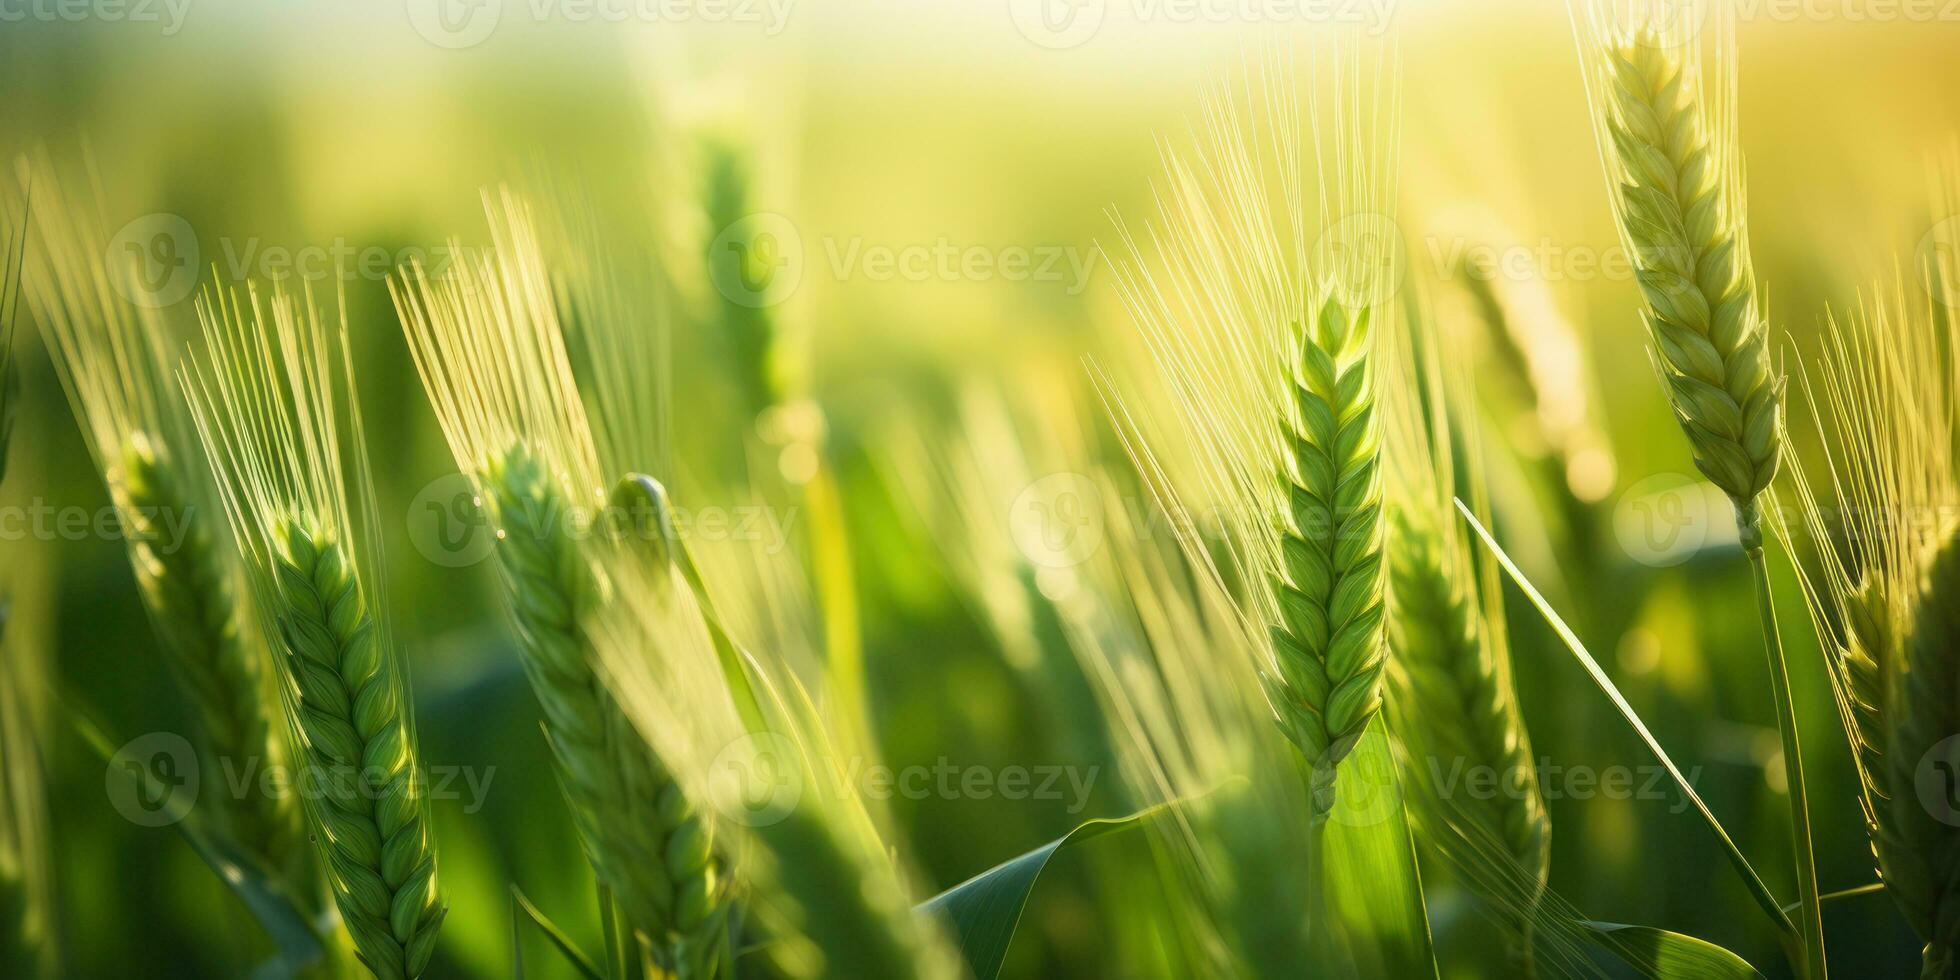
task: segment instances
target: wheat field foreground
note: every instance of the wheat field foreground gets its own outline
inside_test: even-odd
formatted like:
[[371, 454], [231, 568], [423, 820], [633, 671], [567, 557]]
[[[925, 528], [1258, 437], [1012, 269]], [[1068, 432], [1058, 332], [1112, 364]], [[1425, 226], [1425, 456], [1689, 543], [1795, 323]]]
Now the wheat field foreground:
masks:
[[797, 0], [0, 0], [0, 977], [521, 978], [696, 980], [1960, 978], [1960, 5], [1931, 0], [997, 0], [915, 4]]

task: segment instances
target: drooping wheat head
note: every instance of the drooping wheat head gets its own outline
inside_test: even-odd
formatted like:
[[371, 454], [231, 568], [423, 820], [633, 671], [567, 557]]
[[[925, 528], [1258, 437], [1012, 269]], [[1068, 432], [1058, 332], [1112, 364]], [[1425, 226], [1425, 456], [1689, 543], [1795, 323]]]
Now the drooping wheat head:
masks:
[[[636, 424], [608, 430], [586, 413], [559, 316], [558, 293], [527, 202], [509, 191], [487, 197], [495, 249], [467, 259], [454, 275], [439, 280], [412, 268], [390, 286], [426, 389], [459, 467], [475, 482], [498, 537], [497, 553], [506, 599], [517, 627], [527, 675], [542, 707], [560, 779], [589, 861], [662, 968], [690, 977], [714, 974], [728, 911], [727, 879], [713, 845], [712, 825], [622, 710], [599, 661], [588, 619], [619, 595], [599, 565], [604, 549], [587, 518], [606, 501], [608, 466], [639, 448], [611, 440], [605, 433], [646, 431]], [[646, 392], [618, 392], [634, 399], [618, 408], [629, 415], [654, 396]], [[627, 327], [587, 324], [585, 335]]]
[[[1385, 399], [1390, 442], [1390, 645], [1394, 653], [1390, 676], [1393, 725], [1412, 762], [1413, 808], [1431, 831], [1424, 839], [1444, 853], [1451, 866], [1496, 910], [1518, 955], [1529, 965], [1539, 906], [1548, 879], [1550, 823], [1538, 785], [1535, 763], [1513, 686], [1500, 589], [1490, 565], [1478, 565], [1454, 515], [1453, 501], [1459, 493], [1483, 508], [1479, 437], [1469, 398], [1468, 362], [1458, 338], [1443, 334], [1422, 303], [1416, 304], [1391, 358], [1398, 378]], [[1495, 774], [1498, 792], [1465, 794], [1451, 791], [1466, 773]]]
[[1946, 739], [1960, 728], [1960, 671], [1952, 657], [1957, 629], [1952, 611], [1960, 600], [1960, 475], [1954, 451], [1960, 434], [1960, 362], [1956, 362], [1954, 325], [1941, 319], [1932, 299], [1910, 297], [1902, 277], [1853, 314], [1832, 317], [1822, 357], [1802, 376], [1811, 417], [1823, 436], [1825, 471], [1813, 474], [1793, 463], [1801, 522], [1774, 525], [1789, 545], [1800, 532], [1814, 547], [1816, 562], [1798, 565], [1805, 596], [1825, 651], [1838, 711], [1850, 740], [1862, 785], [1861, 802], [1880, 875], [1926, 944], [1925, 976], [1953, 976], [1960, 933], [1960, 835], [1919, 784], [1960, 762]]
[[[179, 685], [193, 706], [207, 760], [236, 773], [283, 766], [285, 748], [275, 729], [263, 651], [240, 632], [236, 564], [223, 543], [208, 472], [167, 374], [173, 361], [164, 353], [169, 328], [159, 310], [126, 299], [118, 279], [130, 271], [109, 265], [115, 260], [103, 238], [99, 190], [70, 198], [46, 158], [22, 167], [33, 183], [37, 213], [34, 261], [29, 264], [25, 293], [49, 340], [49, 349], [81, 432], [120, 516], [125, 542], [141, 595]], [[288, 797], [264, 792], [256, 779], [242, 792], [211, 795], [222, 800], [218, 813], [231, 834], [272, 869], [282, 869], [298, 851], [298, 814]]]
[[[1742, 162], [1737, 146], [1733, 71], [1706, 77], [1688, 15], [1661, 32], [1640, 24], [1630, 32], [1617, 30], [1596, 10], [1581, 45], [1618, 227], [1635, 267], [1644, 302], [1642, 314], [1654, 343], [1655, 361], [1678, 419], [1693, 445], [1696, 467], [1735, 502], [1744, 547], [1759, 548], [1762, 538], [1755, 499], [1768, 488], [1779, 466], [1784, 379], [1769, 358], [1767, 324], [1759, 300], [1749, 253]], [[1733, 65], [1732, 37], [1724, 29], [1718, 68]]]
[[1245, 584], [1239, 597], [1246, 615], [1270, 635], [1267, 687], [1276, 718], [1312, 768], [1317, 817], [1333, 806], [1336, 767], [1379, 712], [1384, 663], [1384, 540], [1373, 326], [1393, 302], [1401, 242], [1391, 219], [1396, 140], [1394, 88], [1383, 68], [1365, 83], [1357, 56], [1335, 70], [1332, 121], [1322, 121], [1319, 101], [1310, 102], [1319, 184], [1317, 213], [1309, 210], [1299, 104], [1283, 65], [1246, 78], [1240, 98], [1227, 88], [1207, 100], [1199, 139], [1188, 153], [1167, 152], [1168, 182], [1147, 254], [1125, 226], [1118, 231], [1131, 260], [1117, 263], [1118, 284], [1150, 351], [1169, 417], [1146, 420], [1136, 453], [1160, 457], [1187, 509], [1218, 512], [1227, 530], [1229, 578]]
[[299, 763], [308, 826], [339, 910], [362, 963], [385, 980], [420, 976], [428, 965], [445, 911], [438, 891], [435, 843], [419, 753], [406, 662], [392, 642], [384, 606], [380, 535], [344, 321], [330, 334], [307, 298], [278, 294], [267, 303], [253, 289], [244, 300], [218, 293], [199, 300], [205, 356], [179, 374], [245, 568], [261, 631], [275, 654], [278, 690]]

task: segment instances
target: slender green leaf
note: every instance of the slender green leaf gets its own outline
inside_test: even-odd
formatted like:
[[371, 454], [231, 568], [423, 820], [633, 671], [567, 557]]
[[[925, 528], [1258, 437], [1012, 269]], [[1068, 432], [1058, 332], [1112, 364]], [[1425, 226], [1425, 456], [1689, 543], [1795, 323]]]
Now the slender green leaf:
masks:
[[1321, 845], [1326, 907], [1347, 947], [1347, 956], [1360, 976], [1436, 977], [1437, 971], [1431, 934], [1398, 773], [1380, 718], [1375, 720], [1339, 768], [1335, 807], [1324, 827]]
[[1623, 718], [1663, 766], [1678, 789], [1692, 804], [1704, 822], [1721, 844], [1732, 866], [1747, 886], [1758, 904], [1779, 928], [1787, 941], [1798, 934], [1795, 926], [1724, 828], [1621, 693], [1576, 635], [1526, 577], [1461, 499], [1456, 504], [1463, 517], [1512, 580], [1540, 613], [1594, 682], [1616, 707]]
[[[509, 887], [513, 903], [513, 929], [521, 924], [520, 913], [532, 923], [586, 980], [602, 980], [602, 976], [597, 968], [585, 955], [581, 953], [562, 930], [530, 902], [518, 887], [514, 884]], [[522, 976], [521, 941], [513, 939], [517, 973]]]
[[1762, 974], [1736, 954], [1706, 941], [1656, 928], [1594, 921], [1574, 921], [1575, 925], [1609, 951], [1620, 957], [1644, 976], [1665, 980], [1763, 980]]
[[953, 927], [958, 946], [976, 980], [993, 980], [998, 975], [1031, 892], [1050, 860], [1063, 848], [1134, 828], [1169, 805], [1161, 804], [1121, 818], [1089, 820], [1064, 836], [998, 865], [943, 892], [918, 906], [917, 912], [944, 916]]
[[[279, 882], [241, 847], [205, 826], [201, 816], [184, 804], [171, 825], [252, 914], [278, 948], [278, 956], [254, 969], [253, 976], [265, 980], [291, 977], [324, 958], [324, 947], [303, 911]], [[153, 785], [155, 778], [145, 767], [114, 765], [118, 752], [109, 736], [72, 702], [64, 713], [85, 744], [113, 769], [145, 783], [145, 791], [167, 800], [166, 806], [180, 806], [181, 796], [172, 792], [172, 787]]]

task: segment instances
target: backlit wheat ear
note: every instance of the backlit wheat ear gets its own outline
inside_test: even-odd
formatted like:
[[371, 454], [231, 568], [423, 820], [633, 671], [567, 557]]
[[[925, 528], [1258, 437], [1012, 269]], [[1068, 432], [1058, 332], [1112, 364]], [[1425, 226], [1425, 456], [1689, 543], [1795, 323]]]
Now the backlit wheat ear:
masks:
[[1265, 678], [1283, 727], [1314, 768], [1318, 810], [1332, 807], [1334, 770], [1380, 711], [1386, 654], [1380, 423], [1376, 413], [1368, 310], [1353, 316], [1330, 297], [1300, 336], [1300, 354], [1293, 376], [1295, 407], [1288, 414], [1285, 464], [1290, 506], [1281, 544], [1282, 568], [1270, 581], [1281, 618], [1272, 627], [1276, 671]]
[[[633, 451], [609, 439], [585, 413], [558, 313], [560, 303], [528, 203], [509, 192], [487, 197], [496, 245], [494, 252], [469, 257], [445, 280], [411, 269], [390, 286], [423, 382], [459, 467], [475, 481], [496, 530], [504, 596], [518, 628], [526, 673], [541, 704], [560, 779], [589, 861], [634, 928], [645, 935], [660, 966], [686, 977], [713, 975], [728, 914], [727, 881], [714, 850], [711, 824], [624, 714], [600, 666], [587, 619], [618, 596], [599, 565], [596, 544], [579, 520], [606, 500], [601, 445], [615, 457]], [[622, 327], [587, 324], [585, 336]], [[621, 425], [620, 432], [651, 432], [647, 425]]]
[[[1244, 616], [1271, 640], [1266, 684], [1278, 722], [1314, 769], [1316, 818], [1333, 806], [1336, 766], [1379, 712], [1383, 664], [1383, 540], [1372, 326], [1389, 310], [1400, 271], [1393, 212], [1397, 114], [1390, 67], [1364, 77], [1360, 58], [1343, 57], [1331, 74], [1332, 112], [1311, 100], [1312, 133], [1303, 142], [1300, 106], [1286, 65], [1267, 65], [1208, 99], [1193, 150], [1170, 154], [1160, 216], [1142, 240], [1118, 225], [1129, 259], [1114, 263], [1119, 287], [1148, 348], [1157, 390], [1120, 398], [1137, 432], [1130, 450], [1149, 467], [1161, 467], [1178, 509], [1217, 514], [1224, 529], [1229, 579], [1258, 585], [1236, 597]], [[1194, 564], [1212, 567], [1211, 542], [1192, 541]]]
[[1678, 419], [1693, 445], [1696, 467], [1735, 502], [1745, 546], [1761, 545], [1755, 499], [1769, 487], [1779, 465], [1784, 380], [1770, 361], [1768, 338], [1749, 256], [1741, 159], [1736, 144], [1732, 91], [1719, 91], [1715, 80], [1704, 78], [1697, 47], [1680, 29], [1663, 35], [1644, 28], [1610, 37], [1587, 51], [1589, 85], [1601, 103], [1597, 114], [1618, 223], [1646, 302], [1642, 314], [1654, 341], [1657, 363]]
[[1926, 299], [1910, 294], [1902, 278], [1850, 316], [1834, 316], [1815, 371], [1805, 371], [1803, 388], [1817, 426], [1823, 431], [1826, 469], [1816, 475], [1793, 463], [1801, 524], [1796, 528], [1774, 525], [1787, 541], [1797, 530], [1816, 545], [1817, 563], [1798, 566], [1815, 627], [1823, 639], [1838, 710], [1855, 753], [1867, 826], [1880, 875], [1926, 945], [1924, 976], [1954, 976], [1956, 951], [1960, 949], [1960, 899], [1950, 886], [1960, 875], [1960, 833], [1928, 811], [1915, 782], [1921, 767], [1960, 763], [1960, 759], [1931, 753], [1960, 727], [1953, 610], [1960, 601], [1960, 547], [1949, 517], [1960, 508], [1960, 469], [1956, 469], [1956, 436], [1960, 436], [1960, 400], [1955, 391], [1954, 326]]
[[344, 322], [330, 335], [308, 303], [278, 294], [266, 305], [254, 291], [244, 303], [221, 294], [200, 301], [205, 357], [179, 374], [242, 557], [262, 628], [276, 655], [280, 696], [302, 767], [298, 784], [320, 790], [306, 795], [307, 820], [336, 902], [361, 960], [382, 980], [419, 977], [429, 962], [445, 911], [437, 890], [435, 844], [419, 757], [406, 664], [392, 642], [383, 609], [379, 534]]
[[708, 823], [627, 718], [602, 677], [587, 621], [599, 608], [601, 581], [573, 533], [570, 503], [536, 459], [519, 450], [491, 462], [482, 475], [493, 520], [500, 533], [498, 560], [526, 654], [525, 667], [545, 713], [546, 728], [563, 785], [596, 873], [610, 887], [632, 925], [648, 933], [662, 966], [688, 977], [711, 975], [726, 897]]
[[1889, 749], [1883, 760], [1885, 785], [1892, 795], [1880, 803], [1890, 814], [1878, 822], [1877, 849], [1882, 876], [1925, 941], [1921, 977], [1950, 978], [1960, 974], [1960, 896], [1954, 888], [1960, 880], [1960, 836], [1950, 822], [1951, 813], [1936, 812], [1919, 793], [1918, 773], [1923, 769], [1952, 771], [1960, 762], [1960, 741], [1952, 738], [1960, 729], [1960, 663], [1953, 654], [1960, 648], [1960, 530], [1950, 530], [1938, 550], [1930, 556], [1907, 623], [1893, 691]]
[[[98, 191], [71, 201], [65, 194], [49, 162], [23, 166], [34, 186], [37, 236], [25, 287], [28, 302], [47, 332], [50, 351], [89, 450], [123, 521], [127, 551], [144, 601], [176, 677], [195, 710], [203, 748], [213, 757], [237, 768], [281, 766], [285, 749], [273, 726], [263, 652], [240, 632], [235, 563], [225, 548], [207, 471], [176, 392], [169, 387], [170, 360], [163, 351], [168, 329], [159, 311], [128, 302], [119, 291], [128, 270], [109, 268]], [[288, 797], [264, 793], [256, 782], [245, 792], [214, 794], [230, 833], [273, 868], [283, 868], [298, 849], [298, 816]]]

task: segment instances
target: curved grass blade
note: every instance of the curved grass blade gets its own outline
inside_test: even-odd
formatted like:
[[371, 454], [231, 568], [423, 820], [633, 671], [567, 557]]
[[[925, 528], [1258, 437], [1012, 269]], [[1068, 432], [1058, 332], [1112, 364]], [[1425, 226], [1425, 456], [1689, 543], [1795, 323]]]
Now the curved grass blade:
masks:
[[1031, 892], [1050, 860], [1064, 848], [1139, 827], [1148, 819], [1172, 806], [1167, 802], [1120, 818], [1088, 820], [1059, 838], [998, 865], [944, 891], [916, 907], [920, 914], [943, 915], [952, 926], [959, 950], [976, 980], [993, 980], [998, 975]]
[[1595, 921], [1574, 921], [1575, 925], [1644, 976], [1665, 980], [1764, 980], [1762, 974], [1736, 954], [1706, 941], [1656, 928]]
[[[172, 826], [250, 912], [279, 950], [278, 957], [254, 971], [255, 978], [292, 978], [323, 959], [325, 949], [301, 908], [267, 871], [239, 845], [207, 829], [200, 815], [185, 806]], [[114, 765], [118, 752], [109, 736], [71, 699], [65, 712], [74, 731], [103, 762], [145, 783], [145, 791], [175, 801], [169, 787], [150, 785], [155, 779], [147, 769]]]
[[513, 906], [513, 959], [515, 975], [521, 978], [523, 974], [522, 943], [517, 929], [526, 917], [579, 974], [587, 980], [602, 980], [601, 974], [588, 958], [578, 950], [567, 935], [532, 903], [516, 885], [512, 883], [510, 890]]
[[1691, 803], [1723, 847], [1728, 859], [1758, 904], [1778, 928], [1786, 945], [1798, 940], [1796, 927], [1722, 825], [1580, 640], [1526, 577], [1460, 498], [1455, 503], [1460, 513], [1512, 580], [1532, 603], [1584, 668], [1592, 680], [1613, 703], [1621, 715], [1664, 767], [1676, 786]]

